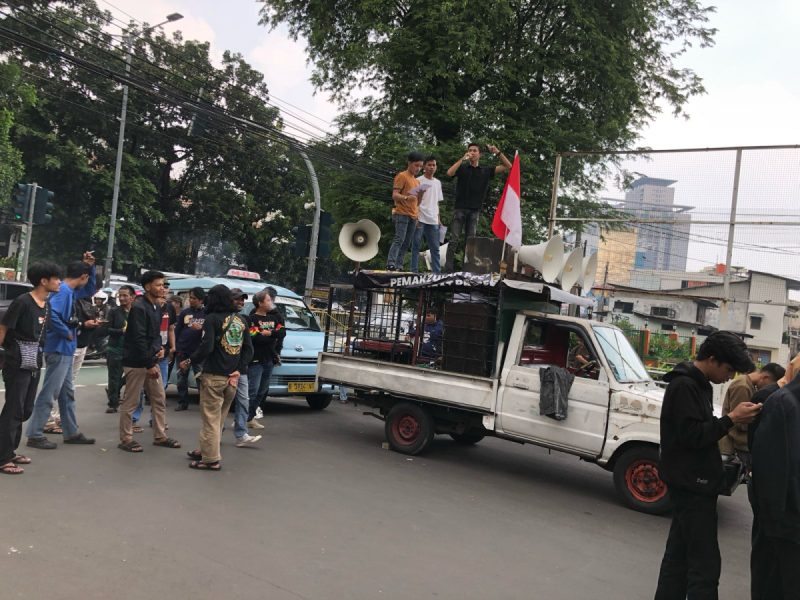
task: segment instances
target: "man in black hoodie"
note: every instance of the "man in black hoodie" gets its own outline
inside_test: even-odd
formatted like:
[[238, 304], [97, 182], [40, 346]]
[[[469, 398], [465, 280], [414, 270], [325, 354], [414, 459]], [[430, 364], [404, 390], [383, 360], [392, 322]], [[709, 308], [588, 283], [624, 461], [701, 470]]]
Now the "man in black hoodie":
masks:
[[660, 571], [655, 600], [710, 599], [716, 599], [721, 566], [717, 534], [717, 518], [716, 505], [723, 481], [723, 471], [718, 442], [735, 424], [748, 423], [756, 417], [761, 405], [745, 402], [740, 403], [726, 416], [717, 419], [713, 414], [711, 383], [719, 384], [731, 379], [736, 372], [751, 372], [754, 367], [743, 341], [732, 332], [720, 331], [711, 334], [702, 344], [694, 361], [680, 364], [663, 378], [668, 384], [663, 400], [660, 424], [661, 436], [660, 475], [668, 487], [674, 507], [673, 518]]
[[753, 431], [751, 442], [752, 464], [751, 503], [754, 515], [752, 536], [751, 571], [751, 588], [753, 600], [790, 600], [800, 598], [800, 378], [796, 378], [765, 400], [758, 428]]

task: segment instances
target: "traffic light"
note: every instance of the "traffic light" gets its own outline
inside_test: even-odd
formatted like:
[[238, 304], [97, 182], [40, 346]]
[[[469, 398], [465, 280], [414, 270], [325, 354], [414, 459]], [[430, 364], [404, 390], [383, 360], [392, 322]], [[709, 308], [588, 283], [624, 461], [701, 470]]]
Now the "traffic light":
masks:
[[52, 201], [54, 197], [54, 193], [44, 188], [39, 188], [37, 189], [34, 207], [33, 223], [38, 225], [49, 224], [52, 220], [52, 214], [54, 207]]
[[319, 230], [317, 250], [317, 258], [329, 258], [331, 255], [331, 227], [333, 220], [331, 213], [325, 211], [321, 211], [320, 216]]
[[312, 225], [302, 225], [295, 227], [291, 230], [294, 236], [294, 243], [292, 249], [292, 255], [296, 257], [307, 257], [309, 253]]
[[28, 218], [30, 197], [29, 184], [17, 183], [14, 187], [12, 195], [12, 201], [13, 219], [17, 222], [26, 222]]

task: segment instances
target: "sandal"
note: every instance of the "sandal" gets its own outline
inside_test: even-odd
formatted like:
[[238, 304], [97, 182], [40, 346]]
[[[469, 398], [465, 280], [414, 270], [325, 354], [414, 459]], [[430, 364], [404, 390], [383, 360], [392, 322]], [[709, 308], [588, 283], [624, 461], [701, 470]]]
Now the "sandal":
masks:
[[163, 440], [158, 440], [153, 442], [153, 445], [163, 447], [176, 449], [181, 447], [181, 443], [176, 440], [171, 438], [167, 438]]
[[204, 462], [200, 460], [194, 460], [189, 463], [190, 468], [199, 470], [218, 471], [221, 469], [220, 461], [210, 462], [211, 463]]
[[31, 464], [32, 460], [32, 459], [26, 456], [22, 455], [15, 455], [13, 459], [12, 460], [13, 463], [17, 465], [24, 465]]
[[45, 427], [43, 431], [43, 433], [48, 434], [62, 434], [63, 432], [62, 428], [58, 425], [50, 425], [46, 427]]
[[20, 474], [24, 473], [24, 469], [15, 465], [12, 461], [0, 467], [0, 472], [4, 474], [13, 475]]
[[143, 433], [144, 430], [143, 427], [136, 425], [135, 424], [132, 428], [133, 433]]
[[125, 451], [133, 453], [139, 453], [143, 452], [143, 447], [136, 441], [131, 439], [131, 441], [123, 443], [118, 444], [118, 448]]
[[201, 461], [202, 459], [202, 455], [200, 450], [193, 450], [187, 452], [187, 456], [192, 459], [196, 461]]

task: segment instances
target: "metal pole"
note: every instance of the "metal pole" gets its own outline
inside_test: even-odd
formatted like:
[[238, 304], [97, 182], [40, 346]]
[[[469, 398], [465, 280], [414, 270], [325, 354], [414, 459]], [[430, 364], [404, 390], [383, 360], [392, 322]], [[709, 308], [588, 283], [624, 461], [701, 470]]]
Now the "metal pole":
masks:
[[310, 299], [314, 284], [320, 223], [321, 207], [321, 198], [317, 176], [313, 165], [306, 153], [298, 148], [297, 150], [304, 161], [309, 174], [315, 205], [311, 236], [309, 247], [309, 252], [308, 265], [305, 286], [305, 296], [306, 300]]
[[[128, 96], [128, 86], [124, 84], [121, 111], [113, 189], [107, 251], [103, 276], [104, 283], [103, 287], [109, 287], [112, 270], [117, 216], [124, 142]], [[129, 35], [126, 40], [125, 73], [126, 77], [130, 74], [133, 38]]]
[[547, 238], [549, 240], [553, 236], [558, 198], [558, 194], [562, 156], [559, 152], [556, 157], [553, 181], [550, 208], [548, 221]]
[[25, 242], [21, 273], [21, 280], [24, 281], [27, 275], [32, 237], [33, 225], [33, 220], [35, 204], [37, 189], [39, 188], [35, 182], [29, 185], [29, 204], [27, 217]]
[[722, 305], [720, 313], [720, 329], [727, 329], [729, 325], [728, 305], [730, 300], [730, 289], [732, 258], [738, 197], [742, 152], [740, 147], [736, 152], [736, 157], [731, 206], [725, 270], [723, 277], [723, 296]]

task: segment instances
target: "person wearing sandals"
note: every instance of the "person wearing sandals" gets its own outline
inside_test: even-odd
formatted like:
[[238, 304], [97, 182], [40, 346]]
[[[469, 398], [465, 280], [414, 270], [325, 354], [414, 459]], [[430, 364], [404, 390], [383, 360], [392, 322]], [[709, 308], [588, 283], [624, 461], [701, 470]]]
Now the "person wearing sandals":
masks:
[[223, 423], [236, 394], [240, 371], [243, 362], [252, 356], [252, 346], [246, 321], [236, 310], [229, 287], [219, 284], [209, 290], [206, 300], [207, 315], [203, 324], [203, 332], [201, 344], [195, 352], [181, 363], [180, 368], [186, 370], [193, 364], [200, 364], [201, 373], [198, 377], [202, 426], [199, 437], [199, 448], [188, 453], [192, 461], [189, 466], [194, 469], [217, 471], [221, 468], [220, 443]]
[[27, 446], [39, 449], [55, 449], [58, 445], [44, 436], [44, 427], [49, 418], [54, 399], [58, 401], [64, 444], [94, 444], [96, 440], [87, 437], [79, 431], [75, 410], [75, 390], [72, 376], [73, 360], [77, 344], [77, 320], [74, 314], [74, 305], [80, 298], [91, 298], [96, 291], [95, 260], [92, 250], [83, 253], [83, 260], [67, 264], [65, 277], [58, 290], [49, 297], [50, 310], [46, 328], [44, 348], [44, 360], [46, 369], [41, 389], [35, 401], [32, 415], [27, 428]]
[[41, 351], [48, 309], [48, 294], [59, 290], [61, 273], [58, 266], [49, 262], [40, 262], [32, 264], [28, 271], [28, 279], [35, 286], [30, 292], [19, 296], [12, 302], [0, 323], [0, 347], [4, 348], [3, 378], [5, 385], [5, 403], [0, 414], [0, 474], [22, 474], [25, 470], [18, 465], [29, 465], [32, 459], [15, 453], [21, 440], [23, 422], [29, 418], [32, 412], [40, 375]]
[[162, 319], [161, 301], [165, 277], [163, 273], [150, 270], [142, 274], [141, 283], [146, 293], [135, 300], [130, 309], [124, 338], [122, 363], [126, 382], [124, 395], [120, 409], [120, 442], [117, 446], [122, 450], [135, 453], [142, 452], [143, 448], [133, 437], [133, 421], [132, 416], [138, 404], [143, 389], [150, 400], [153, 425], [154, 445], [170, 448], [180, 448], [181, 444], [176, 440], [166, 436], [166, 397], [159, 362], [165, 354], [160, 328]]

